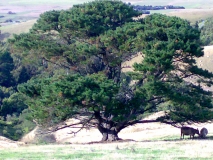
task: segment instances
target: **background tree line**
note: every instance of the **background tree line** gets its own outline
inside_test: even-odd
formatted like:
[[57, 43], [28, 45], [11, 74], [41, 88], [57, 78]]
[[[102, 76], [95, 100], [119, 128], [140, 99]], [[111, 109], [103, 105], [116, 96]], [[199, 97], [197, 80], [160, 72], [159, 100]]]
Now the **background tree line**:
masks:
[[208, 45], [213, 45], [213, 31], [212, 33], [213, 27], [213, 18], [209, 18], [205, 20], [204, 23], [204, 24], [201, 28], [201, 40], [203, 44], [203, 45], [207, 46]]
[[35, 127], [35, 124], [30, 120], [29, 115], [28, 107], [24, 102], [27, 98], [21, 94], [17, 92], [17, 88], [18, 84], [25, 82], [30, 79], [30, 77], [24, 65], [17, 61], [15, 56], [13, 56], [9, 50], [8, 44], [4, 42], [0, 42], [0, 135], [7, 137], [11, 139], [16, 140], [20, 139], [23, 135], [27, 133]]

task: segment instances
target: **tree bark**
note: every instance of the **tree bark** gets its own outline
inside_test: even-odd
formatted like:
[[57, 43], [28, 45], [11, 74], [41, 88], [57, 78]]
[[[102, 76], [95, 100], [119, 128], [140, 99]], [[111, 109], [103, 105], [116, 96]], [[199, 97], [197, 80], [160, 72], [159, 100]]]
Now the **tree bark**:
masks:
[[108, 131], [110, 132], [102, 132], [102, 136], [103, 136], [101, 141], [111, 141], [112, 142], [113, 141], [117, 141], [121, 139], [118, 137], [118, 133], [114, 131], [110, 130]]
[[100, 131], [102, 135], [102, 140], [100, 141], [116, 141], [120, 140], [120, 137], [119, 139], [118, 134], [120, 130], [117, 130], [114, 123], [108, 119], [106, 118], [102, 118], [100, 114], [101, 113], [97, 111], [96, 110], [94, 114], [95, 116], [95, 117], [98, 121], [99, 122], [97, 126], [98, 130]]
[[[115, 127], [111, 127], [110, 125], [105, 123], [103, 126], [103, 124], [100, 126], [98, 128], [102, 135], [102, 140], [100, 141], [108, 141], [112, 142], [113, 141], [117, 141], [121, 139], [118, 137], [118, 133], [115, 129]], [[104, 126], [106, 127], [103, 127]]]

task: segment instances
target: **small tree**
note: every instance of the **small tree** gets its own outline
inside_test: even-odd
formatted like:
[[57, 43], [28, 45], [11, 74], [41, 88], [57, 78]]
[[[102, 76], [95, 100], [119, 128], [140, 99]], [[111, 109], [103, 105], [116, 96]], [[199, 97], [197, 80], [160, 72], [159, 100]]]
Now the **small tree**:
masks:
[[211, 17], [209, 18], [207, 18], [204, 22], [200, 23], [202, 24], [200, 31], [201, 29], [201, 37], [200, 35], [202, 43], [207, 46], [208, 45], [213, 45], [213, 35], [212, 30], [213, 18]]
[[[183, 123], [204, 122], [211, 120], [212, 116], [211, 92], [203, 90], [204, 85], [211, 86], [213, 74], [196, 67], [195, 58], [203, 56], [202, 48], [200, 48], [199, 31], [195, 28], [191, 27], [188, 21], [175, 17], [170, 17], [158, 14], [154, 14], [142, 19], [134, 20], [140, 14], [129, 6], [119, 1], [106, 1], [96, 1], [75, 6], [69, 10], [65, 11], [52, 11], [44, 13], [33, 27], [30, 33], [17, 35], [9, 42], [14, 45], [14, 49], [22, 49], [29, 54], [37, 55], [47, 61], [58, 65], [64, 68], [72, 70], [72, 75], [60, 75], [47, 78], [41, 78], [33, 79], [24, 84], [19, 86], [18, 90], [29, 97], [28, 102], [29, 107], [33, 114], [33, 118], [37, 120], [40, 124], [53, 126], [69, 118], [76, 118], [80, 120], [78, 123], [58, 128], [57, 125], [53, 131], [67, 127], [71, 127], [82, 124], [81, 129], [87, 127], [96, 127], [103, 135], [102, 141], [114, 141], [119, 139], [118, 134], [121, 130], [127, 127], [138, 123], [159, 122], [170, 124], [176, 126], [182, 125]], [[129, 59], [140, 51], [143, 58], [142, 62], [134, 65], [135, 72], [127, 73], [122, 73], [122, 63]], [[160, 104], [168, 104], [165, 109], [165, 115], [154, 120], [148, 121], [140, 120], [144, 114], [153, 113], [160, 110]], [[189, 80], [190, 76], [194, 80]]]
[[13, 60], [9, 52], [2, 50], [4, 51], [0, 51], [0, 85], [6, 87], [10, 87], [14, 85], [15, 83], [14, 77], [13, 76], [11, 72], [12, 71], [14, 67]]

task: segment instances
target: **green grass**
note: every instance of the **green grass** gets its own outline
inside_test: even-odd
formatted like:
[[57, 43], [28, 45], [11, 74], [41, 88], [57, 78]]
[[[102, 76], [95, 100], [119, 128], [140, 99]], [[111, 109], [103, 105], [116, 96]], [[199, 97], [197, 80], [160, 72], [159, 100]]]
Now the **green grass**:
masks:
[[186, 140], [166, 141], [162, 140], [147, 142], [130, 142], [103, 144], [81, 145], [77, 144], [63, 145], [34, 145], [24, 146], [16, 148], [6, 149], [0, 149], [0, 159], [9, 160], [18, 160], [22, 159], [33, 160], [53, 160], [51, 159], [60, 160], [64, 160], [68, 159], [77, 160], [105, 160], [112, 159], [125, 160], [123, 159], [132, 160], [139, 160], [144, 159], [149, 160], [163, 160], [165, 159], [170, 160], [175, 160], [179, 159], [186, 160], [203, 160], [208, 160], [212, 159], [213, 155], [211, 147], [213, 140], [190, 140], [188, 139]]
[[0, 155], [0, 159], [6, 159], [10, 160], [14, 159], [23, 159], [32, 160], [37, 159], [41, 160], [54, 159], [61, 159], [59, 160], [68, 159], [88, 159], [86, 160], [92, 159], [95, 157], [100, 157], [104, 154], [96, 152], [90, 152], [83, 150], [79, 150], [75, 151], [75, 149], [70, 149], [70, 146], [64, 145], [65, 146], [46, 145], [44, 146], [33, 146], [16, 148], [11, 150], [1, 150]]

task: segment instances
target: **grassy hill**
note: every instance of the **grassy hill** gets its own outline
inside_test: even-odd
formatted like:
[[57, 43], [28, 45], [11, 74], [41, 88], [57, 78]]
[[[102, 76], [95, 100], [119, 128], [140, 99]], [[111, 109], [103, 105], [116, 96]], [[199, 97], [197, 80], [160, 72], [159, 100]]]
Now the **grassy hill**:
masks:
[[[20, 1], [15, 0], [12, 0], [8, 1], [0, 1], [0, 16], [5, 16], [1, 18], [0, 17], [0, 22], [4, 25], [6, 24], [2, 23], [8, 20], [18, 21], [22, 22], [28, 20], [34, 19], [39, 17], [39, 14], [44, 12], [48, 10], [52, 10], [67, 9], [71, 7], [76, 4], [88, 2], [88, 0], [83, 0], [79, 1], [75, 0], [69, 1], [71, 0], [62, 0], [58, 1], [54, 0], [38, 0], [34, 1], [18, 0]], [[170, 0], [156, 0], [152, 1], [148, 0], [121, 0], [124, 2], [129, 2], [135, 5], [169, 5], [184, 6], [187, 10], [183, 11], [177, 14], [183, 17], [185, 17], [184, 16], [192, 18], [191, 16], [194, 15], [196, 17], [197, 14], [205, 14], [204, 17], [210, 13], [206, 12], [207, 8], [209, 10], [213, 9], [213, 1], [211, 0], [201, 1], [203, 0], [175, 0], [171, 2]], [[154, 11], [157, 12], [168, 13], [172, 12], [172, 15], [174, 14], [173, 12], [179, 12], [179, 10], [165, 10], [161, 11]], [[200, 9], [192, 12], [195, 12], [191, 15], [187, 11], [189, 9]], [[9, 10], [10, 11], [16, 14], [8, 14]], [[191, 10], [188, 11], [191, 12]]]
[[166, 13], [165, 14], [169, 16], [176, 16], [187, 20], [193, 23], [195, 23], [197, 21], [204, 20], [210, 17], [212, 17], [213, 13], [213, 8], [209, 9], [194, 9], [178, 10], [174, 11], [176, 10], [174, 10], [170, 12]]
[[11, 25], [6, 26], [2, 26], [1, 29], [2, 34], [0, 36], [0, 41], [3, 41], [7, 39], [7, 38], [11, 38], [13, 35], [14, 34], [19, 34], [28, 32], [29, 30], [36, 21], [36, 19], [32, 20], [30, 20], [26, 22], [18, 23]]

